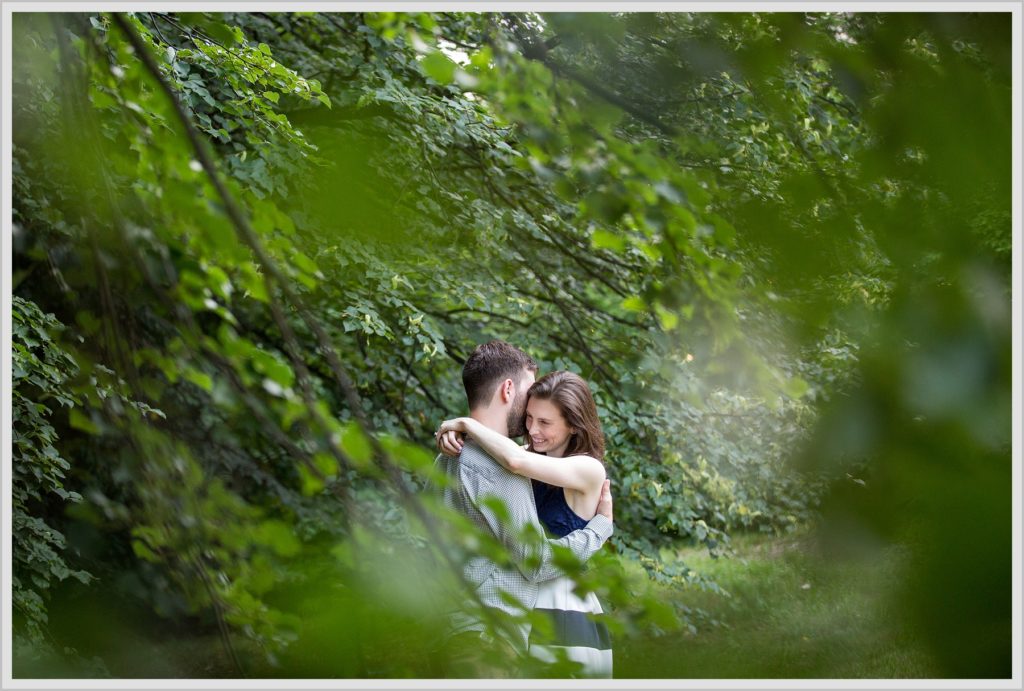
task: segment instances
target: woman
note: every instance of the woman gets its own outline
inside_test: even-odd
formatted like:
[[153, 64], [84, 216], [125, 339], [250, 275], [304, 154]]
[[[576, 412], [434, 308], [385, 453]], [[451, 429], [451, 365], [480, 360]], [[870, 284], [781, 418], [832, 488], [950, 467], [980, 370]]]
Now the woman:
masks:
[[[463, 445], [458, 433], [468, 434], [491, 456], [510, 471], [531, 478], [539, 517], [550, 532], [558, 538], [586, 525], [595, 514], [605, 474], [603, 463], [604, 443], [595, 403], [586, 382], [576, 374], [557, 370], [537, 380], [527, 393], [526, 425], [529, 441], [525, 448], [469, 417], [445, 421], [438, 431], [438, 445], [442, 452], [457, 456]], [[582, 598], [574, 594], [574, 582], [565, 576], [542, 583], [535, 609], [548, 612], [552, 619], [553, 640], [531, 635], [530, 654], [546, 662], [554, 662], [564, 656], [583, 665], [583, 675], [590, 677], [612, 677], [612, 655], [609, 634], [604, 624], [588, 616], [604, 612], [596, 596], [592, 591]]]

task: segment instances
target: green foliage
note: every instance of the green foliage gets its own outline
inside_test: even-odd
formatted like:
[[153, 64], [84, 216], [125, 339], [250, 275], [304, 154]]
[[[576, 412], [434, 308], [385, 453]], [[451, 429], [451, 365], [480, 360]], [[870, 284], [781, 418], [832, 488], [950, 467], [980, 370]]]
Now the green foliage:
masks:
[[[792, 678], [797, 679], [931, 679], [943, 674], [937, 659], [927, 645], [900, 618], [892, 616], [890, 606], [877, 594], [898, 588], [907, 557], [905, 549], [894, 545], [864, 559], [836, 559], [822, 554], [812, 536], [798, 533], [781, 538], [759, 534], [739, 536], [733, 542], [736, 559], [713, 559], [690, 548], [680, 549], [682, 558], [720, 582], [729, 594], [687, 591], [683, 597], [688, 605], [705, 613], [695, 632], [681, 631], [655, 636], [637, 636], [616, 649], [616, 667], [623, 677], [644, 678], [656, 669], [665, 677], [752, 679]], [[663, 598], [679, 597], [678, 593], [665, 591]]]
[[69, 381], [78, 370], [75, 360], [55, 342], [54, 336], [63, 326], [50, 314], [43, 314], [35, 303], [15, 297], [12, 304], [13, 340], [12, 375], [12, 414], [16, 422], [13, 438], [12, 514], [14, 573], [12, 600], [27, 635], [34, 644], [47, 644], [45, 636], [47, 620], [46, 598], [53, 583], [72, 577], [88, 584], [93, 576], [84, 570], [70, 568], [62, 553], [67, 546], [65, 536], [48, 522], [41, 508], [49, 503], [82, 502], [82, 495], [66, 487], [67, 472], [72, 466], [58, 451], [59, 436], [51, 420], [56, 411], [68, 409], [86, 424], [92, 424], [73, 406], [83, 403], [69, 387]]
[[[694, 610], [666, 605], [657, 586], [721, 587], [662, 548], [682, 538], [717, 555], [728, 553], [730, 531], [787, 533], [816, 520], [820, 508], [846, 526], [913, 543], [907, 616], [939, 631], [964, 616], [982, 642], [967, 656], [950, 655], [951, 638], [933, 634], [949, 673], [975, 676], [1003, 669], [1007, 497], [996, 491], [1008, 477], [1009, 25], [996, 15], [779, 14], [141, 13], [114, 16], [17, 14], [14, 26], [15, 487], [16, 603], [32, 640], [45, 636], [47, 594], [129, 603], [144, 623], [219, 639], [233, 672], [288, 676], [436, 676], [431, 638], [439, 611], [466, 596], [457, 565], [474, 553], [506, 558], [498, 544], [437, 504], [429, 445], [438, 422], [465, 408], [458, 370], [474, 345], [498, 336], [525, 348], [545, 370], [572, 369], [592, 383], [605, 432], [616, 501], [614, 554], [575, 576], [607, 604], [617, 635], [694, 626]], [[942, 508], [951, 502], [994, 537], [983, 552]], [[983, 600], [966, 585], [976, 576], [998, 595]], [[926, 500], [902, 503], [930, 476]], [[952, 586], [963, 606], [938, 607]], [[956, 493], [958, 472], [971, 479], [972, 492]], [[946, 534], [955, 538], [949, 555], [934, 548]]]

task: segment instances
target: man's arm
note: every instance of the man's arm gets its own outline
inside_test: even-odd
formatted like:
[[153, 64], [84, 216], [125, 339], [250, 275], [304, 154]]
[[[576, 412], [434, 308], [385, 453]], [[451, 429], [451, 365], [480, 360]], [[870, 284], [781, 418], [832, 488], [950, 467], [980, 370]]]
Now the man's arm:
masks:
[[[602, 546], [613, 531], [613, 506], [609, 480], [605, 479], [602, 484], [601, 492], [596, 513], [586, 527], [573, 532], [560, 539], [545, 541], [549, 544], [562, 544], [570, 548], [575, 556], [581, 561], [585, 561]], [[600, 543], [585, 557], [581, 555], [585, 545], [579, 544], [583, 537], [574, 537], [589, 529], [604, 535]], [[537, 580], [546, 580], [551, 577], [562, 575], [562, 571], [558, 570], [553, 576], [540, 578]], [[571, 538], [576, 544], [568, 542]]]
[[[610, 502], [606, 506], [609, 515], [599, 513], [584, 527], [556, 540], [541, 539], [536, 545], [527, 544], [521, 537], [526, 530], [532, 530], [536, 535], [544, 536], [544, 529], [538, 517], [529, 480], [501, 469], [490, 481], [474, 472], [476, 483], [464, 477], [464, 484], [477, 486], [471, 497], [495, 535], [507, 550], [515, 566], [529, 582], [538, 582], [564, 575], [564, 571], [554, 564], [554, 552], [551, 545], [560, 545], [568, 548], [577, 559], [584, 562], [600, 549], [613, 531]], [[507, 519], [498, 515], [483, 499], [489, 496], [502, 501], [508, 513]]]

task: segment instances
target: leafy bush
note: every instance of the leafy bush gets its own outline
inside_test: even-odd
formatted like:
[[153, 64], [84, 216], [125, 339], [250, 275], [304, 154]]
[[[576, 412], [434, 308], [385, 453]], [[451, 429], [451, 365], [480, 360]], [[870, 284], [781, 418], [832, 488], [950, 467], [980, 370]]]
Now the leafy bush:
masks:
[[[16, 602], [31, 640], [45, 636], [47, 593], [72, 599], [84, 591], [132, 609], [149, 629], [170, 625], [219, 640], [236, 673], [326, 671], [294, 652], [341, 636], [339, 675], [426, 675], [432, 608], [463, 592], [457, 563], [469, 553], [494, 547], [431, 500], [430, 440], [438, 422], [464, 409], [458, 371], [474, 345], [497, 336], [522, 346], [547, 370], [571, 368], [592, 383], [606, 432], [616, 496], [616, 558], [579, 577], [609, 604], [619, 628], [685, 625], [689, 613], [666, 608], [636, 575], [667, 583], [716, 586], [661, 551], [681, 538], [719, 552], [733, 530], [784, 532], [815, 519], [836, 476], [841, 488], [889, 486], [875, 459], [900, 460], [856, 430], [886, 430], [861, 408], [846, 428], [825, 412], [865, 400], [913, 421], [937, 369], [948, 354], [905, 307], [919, 297], [922, 312], [956, 304], [946, 336], [981, 319], [992, 339], [971, 352], [979, 399], [1006, 409], [1006, 386], [978, 374], [1000, 370], [1007, 333], [981, 313], [1002, 313], [1009, 262], [1008, 166], [988, 166], [1009, 143], [1007, 41], [1000, 19], [972, 15], [696, 14], [142, 13], [119, 15], [15, 15], [14, 197], [16, 481]], [[935, 358], [901, 357], [881, 368], [907, 331]], [[937, 118], [946, 108], [936, 95], [962, 91], [964, 101], [992, 106]], [[412, 594], [402, 579], [382, 576], [390, 563], [422, 576]], [[1001, 431], [989, 426], [990, 438], [955, 447], [993, 442], [986, 463], [1002, 459]], [[924, 441], [889, 429], [891, 449]], [[363, 598], [346, 631], [330, 623]], [[400, 661], [378, 655], [398, 641], [410, 652]], [[909, 404], [899, 382], [924, 382]], [[974, 419], [954, 405], [953, 420]]]

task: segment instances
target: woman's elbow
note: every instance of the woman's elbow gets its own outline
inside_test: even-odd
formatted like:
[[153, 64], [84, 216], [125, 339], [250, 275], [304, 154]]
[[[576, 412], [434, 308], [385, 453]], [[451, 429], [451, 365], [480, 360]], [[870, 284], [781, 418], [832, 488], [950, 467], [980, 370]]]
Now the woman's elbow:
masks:
[[517, 454], [513, 454], [507, 458], [506, 465], [509, 471], [521, 475], [524, 468], [524, 459]]

